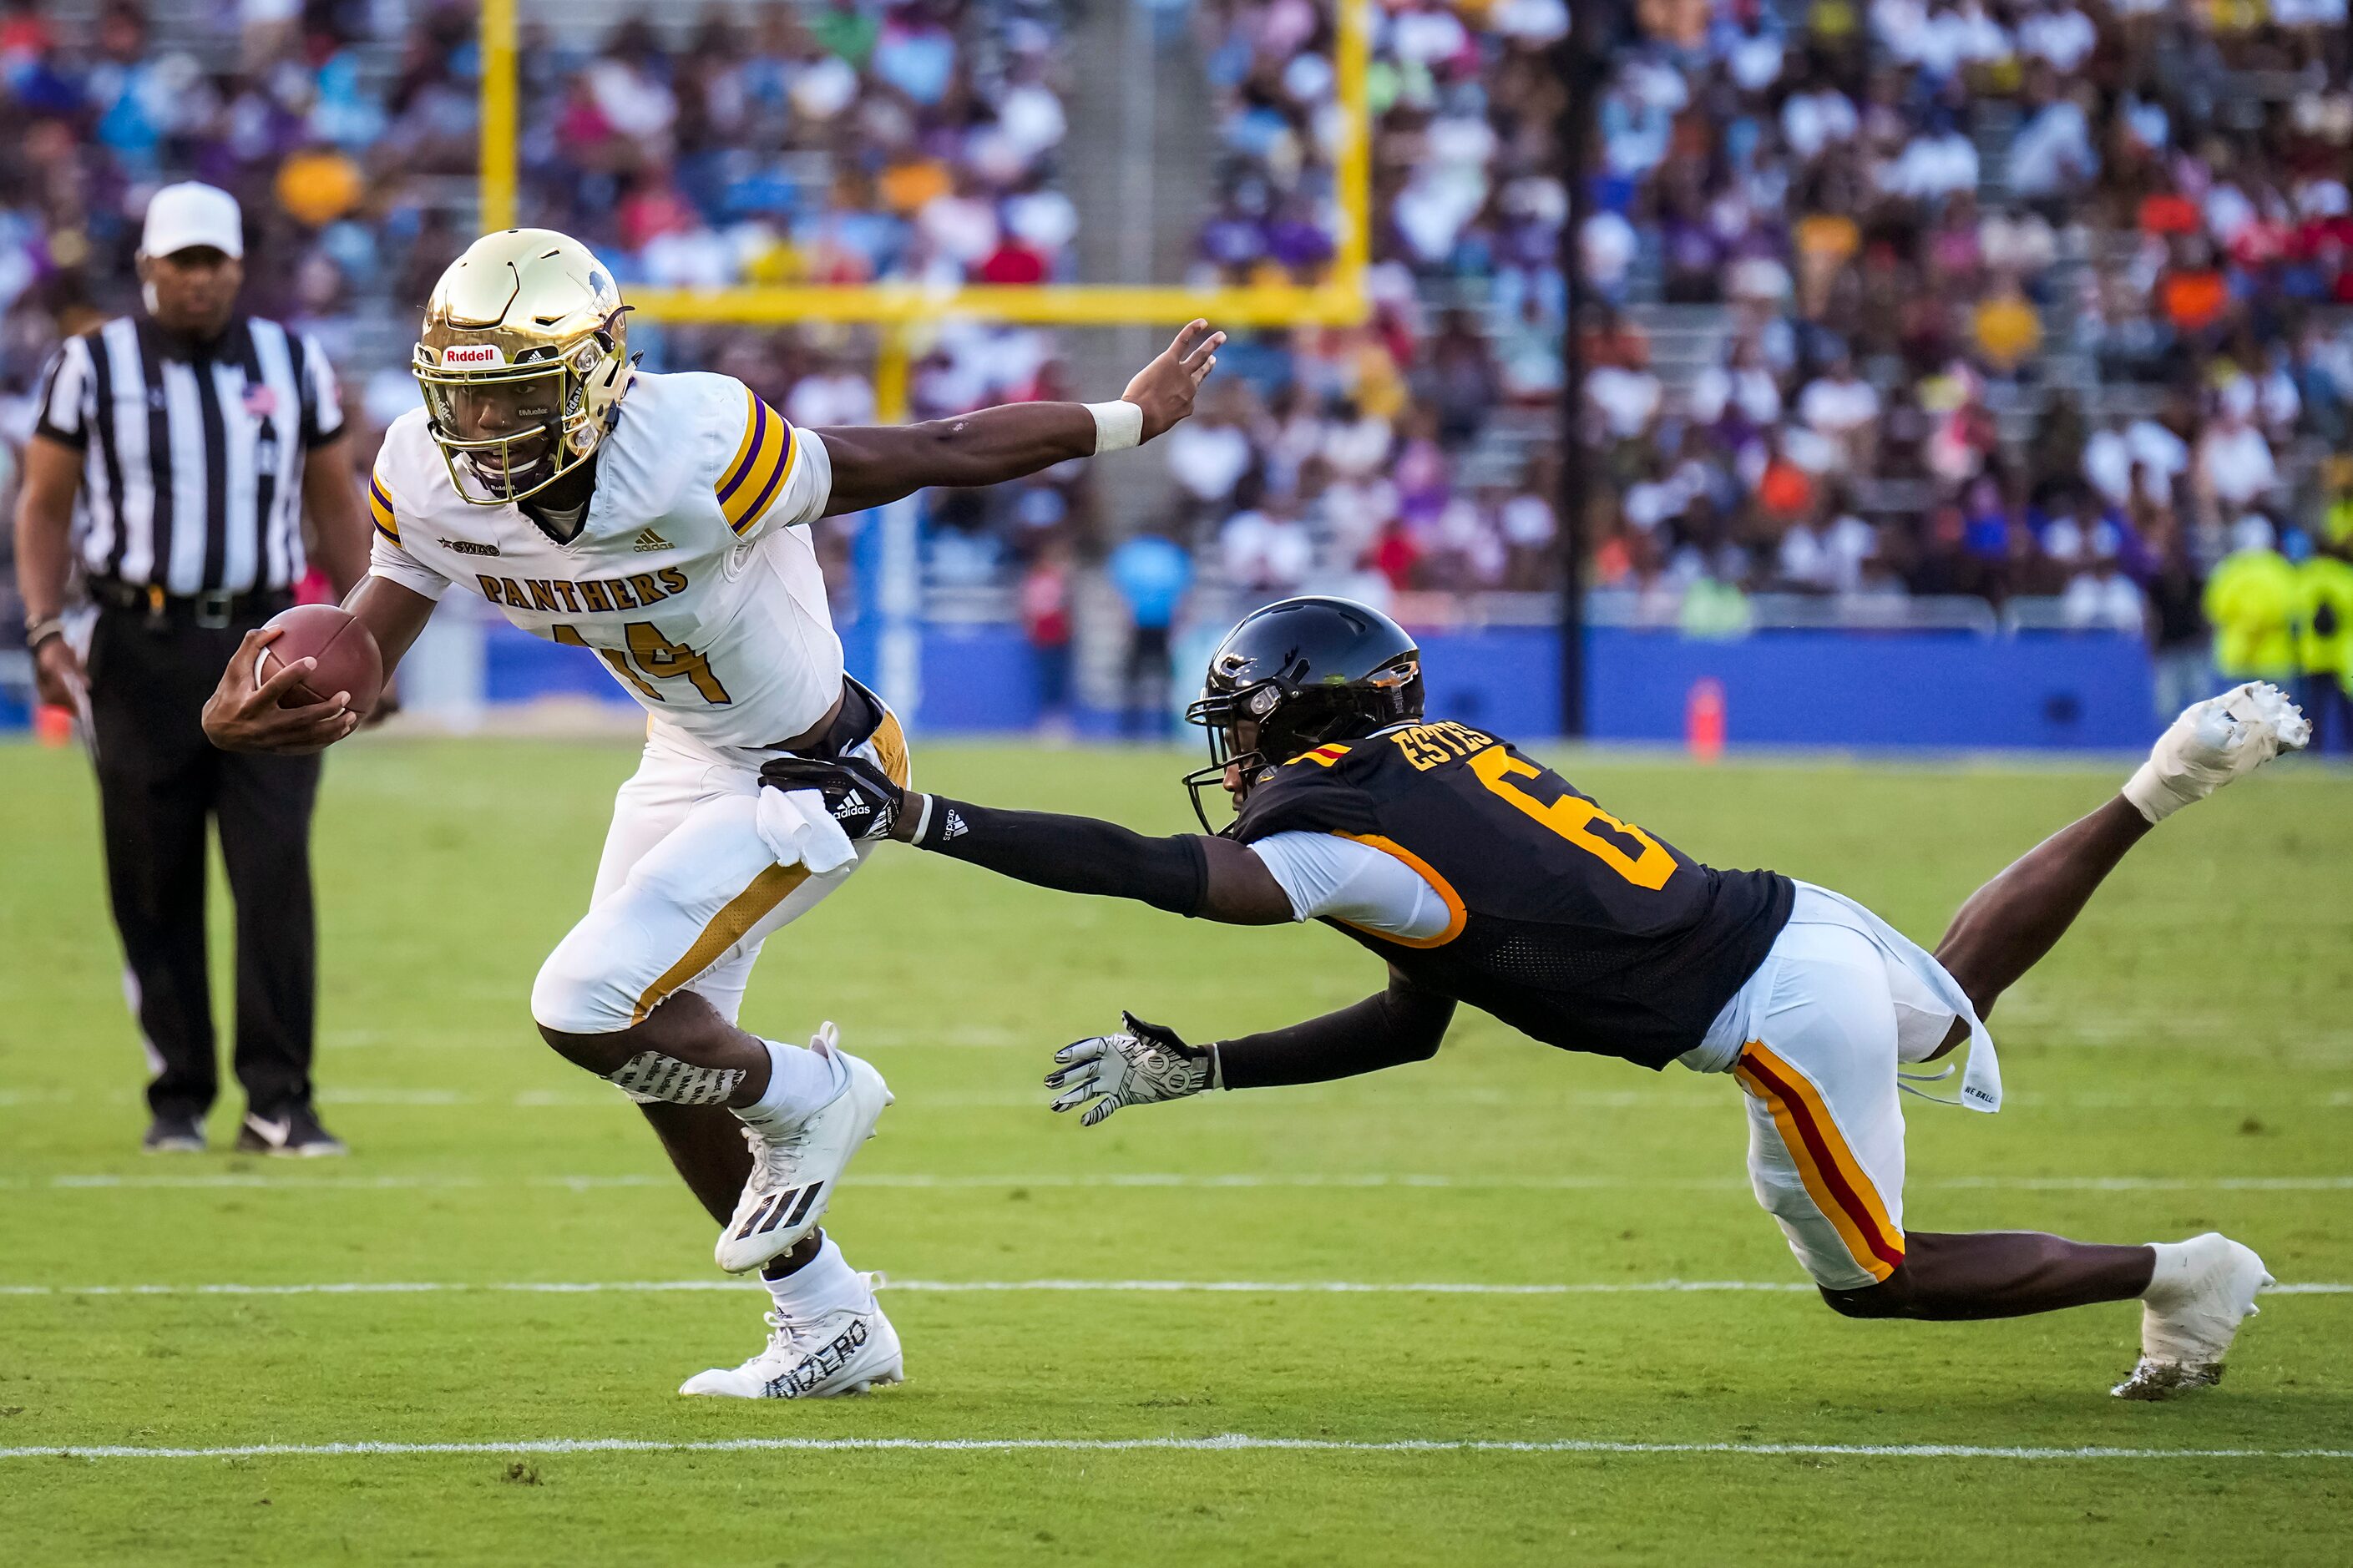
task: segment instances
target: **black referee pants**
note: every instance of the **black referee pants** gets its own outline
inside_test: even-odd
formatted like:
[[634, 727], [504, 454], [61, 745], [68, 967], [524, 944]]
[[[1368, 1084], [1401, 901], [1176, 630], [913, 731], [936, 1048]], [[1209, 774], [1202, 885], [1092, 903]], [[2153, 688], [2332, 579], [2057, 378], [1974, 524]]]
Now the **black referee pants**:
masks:
[[216, 629], [109, 607], [100, 613], [88, 667], [110, 893], [133, 987], [132, 1002], [155, 1074], [147, 1094], [153, 1113], [202, 1116], [219, 1089], [206, 960], [206, 820], [216, 821], [235, 908], [237, 986], [234, 1066], [250, 1110], [267, 1118], [311, 1102], [315, 984], [315, 934], [308, 840], [321, 760], [221, 752], [201, 732], [200, 713], [250, 621]]

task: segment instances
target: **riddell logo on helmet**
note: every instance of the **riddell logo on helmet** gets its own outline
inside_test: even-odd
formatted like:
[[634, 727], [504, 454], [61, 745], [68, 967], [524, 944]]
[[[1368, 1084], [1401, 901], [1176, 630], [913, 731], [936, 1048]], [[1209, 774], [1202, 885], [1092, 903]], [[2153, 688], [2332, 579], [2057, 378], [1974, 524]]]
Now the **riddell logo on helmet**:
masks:
[[505, 361], [501, 351], [497, 344], [481, 343], [453, 346], [444, 350], [441, 358], [442, 366], [470, 368], [503, 365]]

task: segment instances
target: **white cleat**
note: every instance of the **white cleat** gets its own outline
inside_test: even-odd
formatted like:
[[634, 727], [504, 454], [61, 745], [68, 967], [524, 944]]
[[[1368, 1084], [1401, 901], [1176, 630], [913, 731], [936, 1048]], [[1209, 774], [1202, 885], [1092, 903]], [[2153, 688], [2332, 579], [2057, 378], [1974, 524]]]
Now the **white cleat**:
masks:
[[2219, 1384], [2224, 1370], [2223, 1360], [2242, 1321], [2259, 1311], [2253, 1301], [2257, 1291], [2276, 1283], [2254, 1251], [2217, 1233], [2207, 1233], [2180, 1244], [2185, 1253], [2183, 1268], [2164, 1285], [2153, 1284], [2144, 1299], [2141, 1357], [2132, 1374], [2110, 1391], [2118, 1398], [2159, 1401], [2187, 1390]]
[[2149, 758], [2124, 786], [2123, 793], [2150, 823], [2158, 822], [2181, 806], [2202, 799], [2285, 751], [2303, 749], [2310, 741], [2311, 726], [2297, 706], [2277, 686], [2252, 681], [2187, 709], [2156, 742]]
[[839, 1048], [835, 1026], [828, 1021], [810, 1043], [811, 1050], [838, 1060], [846, 1068], [847, 1083], [834, 1099], [794, 1126], [771, 1136], [749, 1125], [744, 1130], [754, 1156], [754, 1169], [714, 1250], [719, 1267], [733, 1274], [755, 1268], [797, 1246], [818, 1226], [841, 1173], [863, 1142], [873, 1136], [879, 1116], [894, 1099], [878, 1070]]
[[680, 1389], [681, 1394], [780, 1399], [819, 1398], [860, 1394], [903, 1381], [903, 1359], [898, 1335], [872, 1295], [880, 1277], [866, 1274], [867, 1295], [863, 1306], [838, 1309], [805, 1321], [794, 1321], [773, 1310], [765, 1316], [773, 1331], [765, 1349], [736, 1368], [712, 1368], [688, 1380]]

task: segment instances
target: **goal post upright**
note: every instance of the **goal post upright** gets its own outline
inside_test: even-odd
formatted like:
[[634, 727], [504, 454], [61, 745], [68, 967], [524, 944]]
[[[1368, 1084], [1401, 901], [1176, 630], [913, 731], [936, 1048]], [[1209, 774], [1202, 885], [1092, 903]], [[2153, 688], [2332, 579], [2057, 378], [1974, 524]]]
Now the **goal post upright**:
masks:
[[[627, 297], [640, 317], [660, 322], [779, 327], [818, 322], [877, 328], [877, 417], [894, 423], [905, 418], [912, 340], [924, 327], [953, 320], [1074, 328], [1172, 325], [1199, 318], [1230, 330], [1352, 326], [1370, 314], [1371, 135], [1369, 100], [1371, 0], [1333, 0], [1337, 143], [1333, 150], [1334, 203], [1338, 219], [1331, 265], [1319, 281], [1207, 287], [1121, 283], [932, 286], [910, 282], [834, 285], [733, 286], [711, 290], [630, 285]], [[519, 15], [523, 0], [480, 0], [480, 218], [485, 233], [514, 226], [519, 220]], [[880, 510], [881, 551], [874, 600], [878, 617], [877, 673], [881, 694], [912, 726], [919, 702], [922, 657], [921, 577], [916, 505], [912, 499]]]
[[478, 121], [479, 155], [479, 221], [483, 233], [494, 233], [516, 226], [518, 211], [518, 8], [520, 0], [480, 0], [479, 52], [480, 74]]
[[[712, 290], [631, 286], [628, 300], [642, 317], [663, 321], [782, 326], [809, 322], [909, 327], [953, 318], [1072, 328], [1174, 324], [1199, 317], [1230, 329], [1354, 325], [1369, 314], [1366, 281], [1370, 250], [1371, 163], [1369, 113], [1370, 0], [1335, 0], [1335, 95], [1341, 114], [1334, 165], [1338, 226], [1328, 276], [1313, 284], [1251, 284], [1208, 288], [1120, 283], [931, 286], [904, 282], [839, 285], [733, 286]], [[521, 0], [481, 0], [480, 143], [480, 216], [485, 232], [513, 226], [519, 215], [518, 34]]]

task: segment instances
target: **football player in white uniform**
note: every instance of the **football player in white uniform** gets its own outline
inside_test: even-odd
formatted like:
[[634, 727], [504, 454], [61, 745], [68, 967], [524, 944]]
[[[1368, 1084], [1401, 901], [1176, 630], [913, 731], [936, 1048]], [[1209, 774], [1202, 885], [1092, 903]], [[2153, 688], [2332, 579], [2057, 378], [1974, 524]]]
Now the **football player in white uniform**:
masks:
[[[815, 794], [762, 787], [762, 764], [782, 756], [858, 757], [908, 783], [908, 749], [895, 717], [846, 673], [807, 523], [940, 486], [984, 486], [1151, 439], [1185, 417], [1224, 337], [1194, 321], [1110, 404], [1018, 404], [908, 427], [796, 430], [740, 382], [722, 374], [638, 373], [626, 351], [626, 309], [612, 277], [581, 244], [553, 231], [520, 229], [483, 237], [443, 274], [428, 303], [413, 365], [425, 402], [389, 428], [369, 489], [376, 534], [371, 574], [346, 603], [375, 637], [389, 675], [447, 591], [479, 594], [534, 636], [591, 650], [650, 715], [640, 768], [620, 789], [588, 911], [543, 965], [532, 994], [533, 1015], [550, 1047], [637, 1100], [686, 1182], [722, 1226], [716, 1258], [728, 1271], [760, 1269], [775, 1299], [768, 1345], [740, 1367], [699, 1373], [681, 1392], [775, 1398], [834, 1394], [901, 1379], [900, 1342], [861, 1277], [818, 1227], [833, 1189], [892, 1097], [874, 1068], [840, 1049], [829, 1023], [806, 1048], [762, 1038], [735, 1026], [749, 972], [765, 938], [838, 889], [870, 850], [872, 824], [835, 822]], [[280, 706], [311, 660], [256, 680], [267, 629], [248, 636], [206, 711], [206, 733], [227, 750], [311, 751], [339, 741], [357, 725], [345, 699]]]

